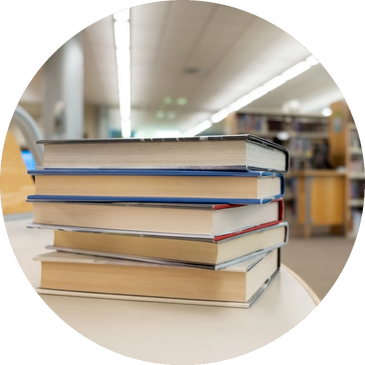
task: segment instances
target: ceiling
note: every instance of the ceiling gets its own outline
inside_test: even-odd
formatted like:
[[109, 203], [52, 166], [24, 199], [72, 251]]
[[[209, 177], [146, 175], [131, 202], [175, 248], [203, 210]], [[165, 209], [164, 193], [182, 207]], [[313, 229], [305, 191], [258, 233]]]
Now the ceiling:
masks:
[[[255, 16], [236, 9], [206, 2], [165, 1], [131, 8], [131, 48], [132, 130], [167, 129], [185, 131], [237, 99], [310, 55], [309, 51], [293, 38], [275, 26]], [[90, 104], [118, 106], [117, 78], [112, 17], [109, 16], [83, 30], [85, 69], [85, 102]], [[305, 113], [317, 113], [332, 102], [343, 98], [337, 86], [321, 65], [316, 65], [309, 70], [247, 106], [244, 110], [260, 112], [280, 112], [283, 104], [289, 100], [296, 99], [300, 102], [301, 111]], [[32, 81], [23, 96], [22, 101], [41, 102], [42, 96], [42, 68]], [[186, 98], [186, 105], [177, 105], [174, 101], [180, 97]], [[173, 99], [169, 105], [164, 102], [167, 96]], [[187, 73], [186, 69], [190, 69], [196, 73]]]

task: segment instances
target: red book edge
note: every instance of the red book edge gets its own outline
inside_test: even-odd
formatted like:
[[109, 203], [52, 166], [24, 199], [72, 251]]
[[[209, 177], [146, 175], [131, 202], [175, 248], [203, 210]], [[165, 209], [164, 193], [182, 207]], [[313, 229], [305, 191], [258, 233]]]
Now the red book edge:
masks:
[[[248, 228], [241, 231], [231, 233], [218, 236], [214, 237], [214, 242], [217, 242], [229, 238], [240, 235], [257, 230], [275, 225], [281, 222], [282, 222], [284, 213], [284, 206], [283, 199], [280, 198], [271, 202], [270, 204], [275, 202], [279, 202], [278, 207], [278, 220], [277, 220], [270, 222], [264, 223], [260, 225]], [[243, 205], [226, 205], [222, 206], [218, 206], [223, 208], [217, 208], [220, 209], [224, 209], [230, 207], [238, 207]]]

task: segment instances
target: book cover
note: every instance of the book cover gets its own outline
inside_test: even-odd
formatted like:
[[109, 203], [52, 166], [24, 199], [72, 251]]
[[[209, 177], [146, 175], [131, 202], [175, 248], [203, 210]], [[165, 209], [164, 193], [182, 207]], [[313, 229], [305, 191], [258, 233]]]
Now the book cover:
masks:
[[62, 176], [145, 176], [161, 176], [204, 177], [243, 177], [260, 179], [265, 178], [276, 177], [280, 179], [280, 193], [273, 196], [269, 196], [257, 199], [209, 198], [177, 197], [119, 196], [88, 196], [66, 195], [44, 195], [37, 194], [28, 196], [28, 201], [57, 201], [80, 202], [125, 202], [178, 203], [209, 204], [265, 204], [282, 197], [285, 189], [284, 175], [270, 172], [254, 171], [245, 172], [231, 171], [206, 171], [184, 170], [144, 169], [49, 169], [41, 169], [29, 170], [28, 174], [35, 176], [39, 175]]
[[[226, 142], [231, 143], [243, 141], [249, 143], [250, 145], [262, 148], [267, 151], [272, 150], [283, 153], [284, 164], [280, 169], [272, 167], [258, 168], [257, 166], [253, 166], [242, 161], [242, 165], [237, 159], [237, 164], [223, 163], [222, 162], [215, 164], [214, 160], [210, 165], [202, 165], [198, 164], [191, 166], [185, 164], [181, 165], [171, 160], [170, 166], [161, 166], [158, 168], [168, 169], [173, 168], [187, 170], [185, 169], [198, 170], [221, 170], [244, 171], [251, 171], [260, 170], [285, 173], [289, 171], [289, 153], [287, 149], [280, 145], [256, 136], [248, 134], [231, 135], [211, 136], [189, 137], [165, 138], [133, 138], [93, 139], [49, 140], [41, 140], [36, 143], [44, 144], [46, 151], [49, 146], [58, 150], [58, 145], [74, 145], [85, 146], [92, 144], [111, 144], [115, 145], [119, 144], [123, 145], [134, 144], [159, 144], [163, 143], [172, 145], [177, 143], [182, 145], [176, 148], [179, 149], [184, 148], [184, 143], [198, 142], [201, 144], [215, 142]], [[52, 164], [46, 163], [47, 167], [52, 167]], [[198, 148], [197, 153], [203, 149], [205, 148]], [[69, 165], [67, 163], [63, 168]], [[72, 160], [70, 163], [73, 166]], [[92, 166], [93, 168], [98, 166]]]
[[[280, 224], [286, 225], [288, 227], [287, 223], [282, 222], [284, 214], [284, 203], [282, 199], [279, 199], [272, 202], [273, 203], [278, 202], [278, 216], [275, 220], [241, 230], [217, 236], [187, 235], [158, 232], [154, 232], [122, 230], [99, 228], [77, 227], [72, 226], [54, 225], [35, 223], [29, 223], [26, 228], [37, 229], [45, 229], [66, 231], [90, 233], [99, 233], [145, 237], [174, 238], [185, 240], [192, 240], [207, 242], [219, 243], [237, 236], [263, 229]], [[209, 210], [221, 210], [242, 206], [240, 205], [232, 205], [226, 204], [212, 205], [198, 204], [200, 205], [184, 204], [176, 204], [172, 205], [168, 204], [136, 203], [125, 203], [126, 205], [130, 205], [142, 207], [152, 207], [150, 206], [164, 207], [168, 209], [172, 207], [182, 209], [189, 208]]]
[[[47, 249], [63, 252], [78, 253], [80, 254], [97, 256], [122, 259], [152, 263], [163, 265], [182, 265], [188, 267], [195, 267], [216, 270], [220, 270], [230, 266], [253, 258], [269, 252], [275, 249], [282, 247], [288, 243], [288, 234], [289, 228], [287, 223], [283, 222], [275, 225], [264, 228], [259, 226], [254, 229], [248, 229], [236, 235], [228, 237], [222, 237], [217, 240], [212, 240], [211, 242], [219, 245], [230, 240], [244, 235], [249, 236], [250, 234], [264, 232], [262, 231], [273, 229], [280, 227], [285, 227], [285, 233], [282, 242], [274, 244], [266, 248], [262, 248], [256, 251], [248, 253], [238, 257], [213, 265], [200, 263], [201, 264], [178, 260], [164, 259], [155, 258], [143, 256], [126, 255], [108, 252], [97, 251], [74, 248], [62, 247], [54, 245], [48, 245], [44, 247]], [[64, 227], [62, 230], [74, 231], [73, 227]], [[32, 225], [30, 228], [41, 228]], [[205, 242], [210, 242], [207, 240], [199, 240]]]
[[[99, 293], [83, 291], [53, 289], [38, 287], [37, 291], [39, 294], [82, 297], [91, 298], [98, 298], [120, 300], [140, 301], [176, 304], [231, 307], [249, 309], [261, 296], [280, 271], [281, 261], [281, 251], [279, 247], [277, 250], [276, 269], [250, 297], [245, 301], [229, 301], [193, 299], [187, 299], [162, 296], [144, 295], [131, 295], [117, 294]], [[89, 262], [96, 265], [100, 264], [129, 265], [137, 265], [124, 260], [103, 259], [91, 256], [75, 255], [64, 253], [51, 253], [36, 256], [33, 260], [44, 262], [82, 262]], [[241, 270], [247, 273], [256, 267], [270, 253], [266, 253], [254, 258], [250, 258]], [[158, 267], [158, 264], [152, 264], [141, 263], [138, 265], [149, 265]]]

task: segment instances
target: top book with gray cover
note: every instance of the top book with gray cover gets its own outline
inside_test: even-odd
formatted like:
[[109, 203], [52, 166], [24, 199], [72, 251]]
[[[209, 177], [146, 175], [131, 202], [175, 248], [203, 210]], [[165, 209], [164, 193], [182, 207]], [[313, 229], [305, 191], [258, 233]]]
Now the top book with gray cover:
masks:
[[140, 169], [172, 169], [195, 170], [266, 171], [285, 173], [289, 171], [289, 151], [280, 145], [252, 135], [237, 135], [194, 137], [160, 138], [99, 139], [46, 140], [36, 142], [44, 145], [45, 153], [43, 168], [73, 168]]

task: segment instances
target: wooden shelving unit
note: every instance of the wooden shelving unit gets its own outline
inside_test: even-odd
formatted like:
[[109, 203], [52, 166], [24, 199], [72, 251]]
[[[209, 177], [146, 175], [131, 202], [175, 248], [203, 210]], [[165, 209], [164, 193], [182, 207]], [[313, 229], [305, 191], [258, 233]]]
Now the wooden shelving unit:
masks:
[[347, 105], [344, 101], [340, 101], [331, 105], [333, 113], [329, 120], [330, 124], [330, 161], [336, 167], [340, 167], [344, 168], [346, 172], [345, 203], [346, 235], [350, 237], [356, 237], [359, 227], [361, 219], [364, 202], [364, 195], [365, 179], [363, 155], [358, 134], [357, 129], [350, 111]]
[[[364, 221], [364, 214], [363, 210], [364, 206], [365, 176], [364, 162], [365, 148], [360, 142], [358, 131], [349, 111], [343, 104], [342, 106], [343, 114], [346, 115], [346, 130], [345, 137], [348, 147], [345, 152], [347, 177], [348, 177], [347, 205], [348, 217], [348, 225], [347, 236], [355, 238], [359, 235], [360, 225], [363, 225]], [[338, 103], [337, 108], [341, 107]]]

